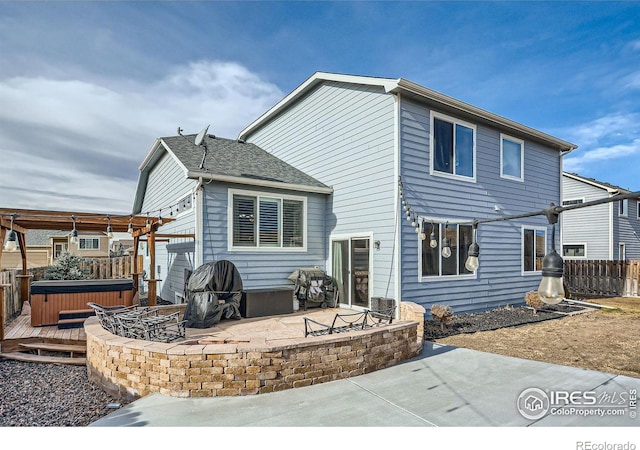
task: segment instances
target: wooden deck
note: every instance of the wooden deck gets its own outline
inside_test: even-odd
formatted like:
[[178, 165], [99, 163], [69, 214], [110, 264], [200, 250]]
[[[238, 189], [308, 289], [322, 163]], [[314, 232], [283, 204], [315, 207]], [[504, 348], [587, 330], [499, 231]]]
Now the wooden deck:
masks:
[[7, 327], [5, 331], [5, 337], [1, 344], [3, 352], [14, 351], [18, 348], [20, 343], [37, 342], [44, 342], [62, 344], [81, 344], [86, 345], [86, 335], [83, 327], [66, 329], [60, 329], [56, 326], [41, 326], [35, 327], [31, 326], [31, 320], [30, 315], [24, 314], [14, 319]]

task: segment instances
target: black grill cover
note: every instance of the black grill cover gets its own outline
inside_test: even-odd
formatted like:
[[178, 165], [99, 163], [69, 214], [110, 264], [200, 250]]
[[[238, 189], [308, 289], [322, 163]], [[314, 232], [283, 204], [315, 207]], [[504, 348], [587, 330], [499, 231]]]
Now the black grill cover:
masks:
[[202, 265], [191, 274], [187, 283], [187, 295], [188, 301], [185, 313], [186, 327], [191, 328], [209, 328], [219, 323], [221, 319], [240, 319], [241, 315], [239, 309], [243, 286], [241, 277], [235, 265], [229, 261], [222, 260]]

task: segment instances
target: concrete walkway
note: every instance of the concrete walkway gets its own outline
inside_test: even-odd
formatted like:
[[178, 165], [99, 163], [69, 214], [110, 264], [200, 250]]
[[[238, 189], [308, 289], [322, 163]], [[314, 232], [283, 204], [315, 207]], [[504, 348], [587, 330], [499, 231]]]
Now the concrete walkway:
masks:
[[[465, 349], [426, 343], [421, 355], [405, 363], [358, 377], [268, 394], [238, 397], [194, 398], [184, 399], [155, 394], [142, 398], [93, 423], [93, 427], [123, 426], [138, 427], [356, 427], [509, 426], [521, 427], [536, 426], [613, 427], [640, 426], [637, 410], [630, 406], [630, 397], [640, 390], [640, 379], [502, 356]], [[529, 420], [518, 411], [519, 395], [530, 388], [538, 388], [547, 395], [573, 393], [577, 402], [598, 404], [555, 408], [552, 401], [547, 405], [548, 413], [540, 418]], [[624, 415], [610, 415], [612, 410], [621, 411]], [[537, 399], [523, 396], [520, 402]]]

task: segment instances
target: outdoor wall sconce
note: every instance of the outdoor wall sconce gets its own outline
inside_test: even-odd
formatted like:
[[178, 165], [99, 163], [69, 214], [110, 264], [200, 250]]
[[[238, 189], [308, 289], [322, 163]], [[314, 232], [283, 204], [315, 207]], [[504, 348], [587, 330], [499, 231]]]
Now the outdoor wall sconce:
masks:
[[374, 241], [374, 246], [376, 250], [380, 250], [380, 248], [381, 242], [379, 240], [375, 240], [377, 241]]

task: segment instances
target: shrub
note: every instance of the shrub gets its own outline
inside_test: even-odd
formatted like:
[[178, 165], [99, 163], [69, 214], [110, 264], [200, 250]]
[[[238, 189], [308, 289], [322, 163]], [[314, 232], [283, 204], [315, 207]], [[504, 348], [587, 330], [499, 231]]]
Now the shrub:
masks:
[[533, 309], [533, 314], [537, 316], [537, 310], [543, 307], [544, 305], [537, 291], [530, 291], [525, 294], [525, 301], [527, 305]]
[[92, 277], [87, 270], [81, 267], [82, 260], [83, 259], [68, 252], [60, 255], [54, 264], [53, 264], [46, 269], [43, 279], [48, 280], [75, 280], [90, 279]]
[[433, 305], [431, 308], [431, 314], [433, 318], [440, 322], [441, 327], [441, 331], [445, 332], [444, 331], [444, 325], [453, 320], [454, 314], [450, 306], [444, 305]]

